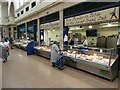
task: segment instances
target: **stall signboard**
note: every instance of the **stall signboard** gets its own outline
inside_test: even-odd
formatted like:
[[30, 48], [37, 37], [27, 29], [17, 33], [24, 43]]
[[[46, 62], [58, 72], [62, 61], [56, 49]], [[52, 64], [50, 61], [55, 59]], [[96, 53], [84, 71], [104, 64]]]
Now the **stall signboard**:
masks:
[[86, 14], [73, 17], [72, 17], [65, 19], [65, 26], [69, 26], [76, 25], [84, 24], [93, 23], [106, 21], [117, 20], [119, 19], [119, 7], [113, 7], [115, 8], [111, 8], [99, 11], [93, 12]]
[[47, 29], [59, 27], [59, 20], [57, 21], [51, 22], [43, 24], [40, 25], [40, 28], [43, 29]]

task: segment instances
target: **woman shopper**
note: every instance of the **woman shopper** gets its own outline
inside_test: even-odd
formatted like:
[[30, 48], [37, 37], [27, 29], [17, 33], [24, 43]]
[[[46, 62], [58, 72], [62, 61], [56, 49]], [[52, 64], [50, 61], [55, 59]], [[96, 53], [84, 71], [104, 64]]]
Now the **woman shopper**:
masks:
[[72, 38], [70, 38], [68, 42], [69, 42], [69, 44], [73, 46], [76, 45], [77, 45], [78, 41], [78, 39], [76, 35], [73, 35]]
[[2, 56], [3, 62], [4, 64], [7, 60], [9, 53], [9, 43], [6, 39], [2, 39], [2, 43], [1, 41], [0, 45], [2, 48]]

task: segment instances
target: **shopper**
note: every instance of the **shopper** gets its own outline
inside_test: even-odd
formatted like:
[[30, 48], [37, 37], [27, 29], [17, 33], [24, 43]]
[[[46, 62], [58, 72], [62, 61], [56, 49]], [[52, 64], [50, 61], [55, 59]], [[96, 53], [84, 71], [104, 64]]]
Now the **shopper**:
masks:
[[84, 47], [88, 46], [87, 38], [88, 37], [84, 36], [83, 35], [82, 39], [81, 43], [82, 41], [82, 46], [86, 46]]
[[4, 64], [7, 60], [9, 53], [9, 44], [7, 40], [6, 39], [2, 39], [2, 43], [1, 41], [0, 45], [2, 48], [2, 56], [3, 62]]
[[60, 49], [59, 48], [57, 44], [58, 44], [57, 41], [54, 41], [53, 45], [51, 47], [51, 62], [53, 67], [57, 66], [56, 65], [57, 57], [58, 59]]
[[6, 35], [4, 39], [8, 41], [9, 39]]
[[72, 35], [74, 36], [68, 40], [70, 41], [68, 41], [70, 45], [75, 46], [73, 45], [77, 45], [78, 39], [76, 35]]

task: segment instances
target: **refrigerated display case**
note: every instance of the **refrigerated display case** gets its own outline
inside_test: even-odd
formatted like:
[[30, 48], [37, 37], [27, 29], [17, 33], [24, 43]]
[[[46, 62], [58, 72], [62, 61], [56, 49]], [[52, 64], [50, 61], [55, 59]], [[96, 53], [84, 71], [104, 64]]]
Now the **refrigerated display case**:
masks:
[[34, 53], [43, 57], [50, 59], [51, 55], [51, 51], [49, 46], [45, 45], [41, 45], [43, 46], [38, 46], [34, 47]]
[[28, 40], [19, 40], [15, 42], [14, 41], [14, 46], [18, 48], [26, 51], [27, 46], [30, 41]]
[[70, 66], [76, 68], [83, 70], [96, 75], [103, 77], [112, 81], [114, 79], [115, 79], [118, 73], [118, 63], [116, 49], [111, 48], [111, 49], [98, 48], [88, 47], [81, 47], [77, 48], [69, 49], [63, 52], [64, 58], [64, 60], [65, 64]]

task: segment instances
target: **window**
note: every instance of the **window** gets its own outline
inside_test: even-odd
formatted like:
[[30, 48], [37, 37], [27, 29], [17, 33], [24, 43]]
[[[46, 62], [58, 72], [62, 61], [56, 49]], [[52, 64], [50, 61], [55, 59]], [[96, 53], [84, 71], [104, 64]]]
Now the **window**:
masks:
[[18, 17], [21, 15], [18, 13], [17, 16]]
[[32, 2], [31, 7], [34, 8], [32, 7], [36, 6], [36, 2], [34, 2], [36, 1]]
[[14, 27], [14, 30], [16, 30], [16, 27]]
[[40, 24], [43, 24], [45, 19], [44, 18], [46, 17], [41, 17], [40, 20]]
[[9, 31], [11, 31], [11, 28], [9, 28]]
[[64, 10], [64, 17], [68, 17], [73, 16], [76, 14], [82, 15], [83, 14], [84, 14], [88, 13], [96, 10], [93, 9], [101, 10], [100, 9], [107, 6], [108, 7], [109, 6], [110, 8], [110, 5], [116, 4], [119, 2], [82, 2], [84, 3], [80, 3], [78, 4], [65, 9]]
[[29, 11], [29, 7], [26, 7], [26, 12]]
[[46, 16], [45, 17], [46, 22], [54, 21], [59, 20], [59, 12], [55, 12], [55, 13], [50, 14]]
[[21, 14], [23, 14], [24, 13], [22, 9]]
[[41, 24], [54, 21], [59, 20], [59, 12], [55, 12], [53, 13], [52, 13], [46, 16], [40, 18], [40, 24]]

